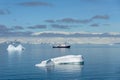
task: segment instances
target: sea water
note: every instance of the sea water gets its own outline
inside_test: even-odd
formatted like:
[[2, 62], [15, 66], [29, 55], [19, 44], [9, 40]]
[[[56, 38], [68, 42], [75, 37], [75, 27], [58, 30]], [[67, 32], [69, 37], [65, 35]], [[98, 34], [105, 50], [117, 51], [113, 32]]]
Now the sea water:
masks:
[[[52, 45], [48, 44], [22, 44], [22, 46], [26, 49], [21, 52], [16, 52], [10, 53], [6, 50], [8, 46], [8, 44], [3, 44], [0, 44], [0, 80], [120, 80], [120, 45], [102, 45], [80, 44], [81, 45], [75, 44], [71, 44], [71, 48], [70, 49], [64, 48], [52, 48]], [[53, 67], [36, 67], [35, 64], [39, 63], [44, 60], [51, 58], [62, 56], [66, 56], [64, 55], [83, 55], [84, 59], [84, 65], [57, 65]]]

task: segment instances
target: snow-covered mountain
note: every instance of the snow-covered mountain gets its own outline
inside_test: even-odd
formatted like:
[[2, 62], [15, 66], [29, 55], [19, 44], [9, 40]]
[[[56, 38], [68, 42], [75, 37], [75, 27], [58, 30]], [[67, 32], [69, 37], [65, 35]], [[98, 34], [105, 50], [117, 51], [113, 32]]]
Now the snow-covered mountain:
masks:
[[32, 36], [45, 37], [120, 37], [120, 32], [113, 32], [103, 33], [99, 33], [85, 32], [54, 32], [49, 31], [45, 32], [36, 32], [31, 34]]

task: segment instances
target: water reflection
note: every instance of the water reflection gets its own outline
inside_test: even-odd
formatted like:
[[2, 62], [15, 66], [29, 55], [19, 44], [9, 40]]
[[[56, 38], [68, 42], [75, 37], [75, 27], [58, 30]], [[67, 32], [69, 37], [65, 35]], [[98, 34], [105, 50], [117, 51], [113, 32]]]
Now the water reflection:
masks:
[[56, 65], [54, 69], [55, 71], [64, 72], [68, 72], [72, 73], [77, 71], [81, 71], [83, 67], [83, 65], [79, 65], [75, 64], [77, 65], [67, 64], [69, 65]]
[[53, 72], [55, 67], [56, 66], [46, 66], [45, 69], [45, 71], [49, 73], [49, 72]]
[[60, 48], [60, 52], [66, 52], [66, 49], [64, 48]]
[[21, 56], [23, 52], [22, 50], [7, 50], [8, 52], [8, 59], [9, 65], [12, 65], [18, 63], [18, 65], [21, 61]]
[[75, 64], [76, 65], [70, 64], [64, 64], [62, 65], [57, 65], [44, 67], [39, 67], [40, 69], [44, 69], [46, 71], [44, 72], [50, 73], [56, 71], [57, 72], [70, 73], [81, 72], [81, 71], [83, 67], [83, 65]]

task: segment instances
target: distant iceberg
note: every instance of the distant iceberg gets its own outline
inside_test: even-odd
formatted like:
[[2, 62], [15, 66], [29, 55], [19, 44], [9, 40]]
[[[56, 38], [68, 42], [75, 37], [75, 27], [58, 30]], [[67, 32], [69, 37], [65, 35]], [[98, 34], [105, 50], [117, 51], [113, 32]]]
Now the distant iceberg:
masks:
[[7, 51], [11, 52], [18, 51], [20, 52], [21, 51], [25, 49], [20, 43], [19, 45], [15, 47], [15, 46], [11, 44], [9, 45], [8, 46]]
[[83, 56], [81, 55], [69, 55], [65, 56], [59, 57], [49, 59], [41, 62], [41, 63], [34, 65], [40, 67], [49, 66], [53, 66], [59, 64], [59, 65], [62, 64], [83, 64], [84, 63]]

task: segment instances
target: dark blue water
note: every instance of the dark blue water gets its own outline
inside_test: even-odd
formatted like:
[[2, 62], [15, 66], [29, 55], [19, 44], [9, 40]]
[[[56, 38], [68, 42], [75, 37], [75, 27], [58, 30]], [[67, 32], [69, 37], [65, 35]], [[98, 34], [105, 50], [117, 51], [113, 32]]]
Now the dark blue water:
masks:
[[[120, 45], [111, 45], [113, 46], [107, 45], [71, 45], [71, 48], [69, 49], [52, 48], [52, 46], [51, 45], [43, 44], [35, 44], [37, 45], [29, 44], [24, 44], [22, 45], [26, 48], [25, 49], [24, 51], [20, 53], [16, 52], [12, 53], [8, 53], [6, 49], [8, 45], [6, 44], [0, 44], [0, 80], [120, 80]], [[47, 68], [45, 67], [41, 68], [39, 67], [35, 67], [35, 64], [40, 63], [40, 61], [45, 60], [51, 58], [67, 55], [71, 55], [69, 54], [79, 54], [83, 55], [85, 62], [85, 64], [83, 65], [59, 65], [52, 67]]]

